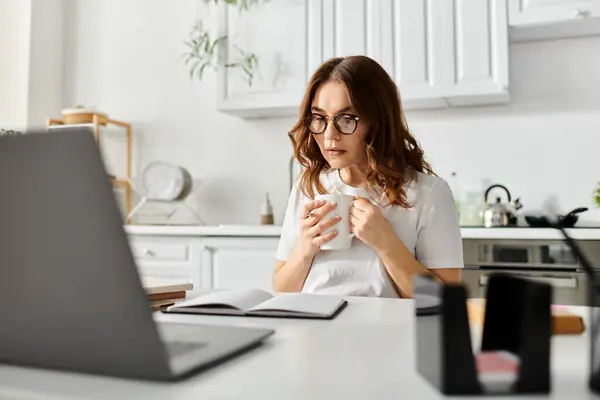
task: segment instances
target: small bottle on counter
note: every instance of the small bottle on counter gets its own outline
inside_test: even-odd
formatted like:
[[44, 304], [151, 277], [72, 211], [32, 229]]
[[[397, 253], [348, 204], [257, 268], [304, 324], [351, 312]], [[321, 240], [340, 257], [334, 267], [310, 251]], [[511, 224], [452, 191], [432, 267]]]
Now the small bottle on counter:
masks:
[[266, 193], [265, 200], [262, 210], [261, 215], [261, 225], [272, 225], [274, 224], [274, 220], [273, 211], [269, 196], [269, 193]]

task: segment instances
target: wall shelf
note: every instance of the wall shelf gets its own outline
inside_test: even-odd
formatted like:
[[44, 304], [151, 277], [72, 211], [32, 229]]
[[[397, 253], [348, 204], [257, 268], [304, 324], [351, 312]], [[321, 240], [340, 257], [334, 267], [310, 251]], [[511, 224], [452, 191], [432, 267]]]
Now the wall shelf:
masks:
[[[92, 122], [88, 123], [72, 124], [65, 124], [63, 120], [52, 118], [47, 118], [47, 129], [50, 131], [54, 129], [90, 128], [93, 130], [95, 141], [100, 150], [100, 141], [102, 134], [101, 128], [108, 128], [112, 126], [124, 129], [126, 137], [125, 170], [124, 176], [110, 176], [113, 188], [121, 189], [125, 191], [125, 208], [124, 212], [126, 216], [131, 212], [132, 206], [132, 188], [130, 183], [131, 179], [132, 151], [132, 124], [122, 121], [104, 117], [94, 114]], [[125, 223], [131, 223], [127, 219]]]

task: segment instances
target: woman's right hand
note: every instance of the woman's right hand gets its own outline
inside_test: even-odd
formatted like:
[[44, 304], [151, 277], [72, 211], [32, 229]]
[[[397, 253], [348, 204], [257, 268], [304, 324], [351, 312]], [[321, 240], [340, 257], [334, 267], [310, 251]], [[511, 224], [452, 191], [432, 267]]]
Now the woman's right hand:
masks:
[[328, 218], [323, 218], [338, 206], [334, 203], [327, 203], [323, 200], [317, 200], [308, 203], [303, 207], [303, 211], [300, 223], [300, 231], [297, 245], [297, 249], [305, 258], [313, 258], [320, 250], [320, 246], [330, 241], [337, 236], [338, 231], [336, 230], [320, 235], [326, 230], [337, 223], [342, 219], [340, 215]]

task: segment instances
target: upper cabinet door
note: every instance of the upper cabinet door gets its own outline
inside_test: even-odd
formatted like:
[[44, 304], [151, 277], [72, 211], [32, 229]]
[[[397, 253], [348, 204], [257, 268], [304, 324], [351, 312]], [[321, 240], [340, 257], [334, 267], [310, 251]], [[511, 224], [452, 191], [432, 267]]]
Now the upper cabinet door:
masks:
[[392, 66], [391, 53], [386, 53], [382, 47], [381, 12], [383, 2], [376, 0], [321, 0], [323, 22], [321, 35], [323, 61], [334, 57], [358, 55], [366, 55], [385, 65], [390, 73]]
[[444, 41], [443, 45], [444, 53], [444, 81], [446, 86], [444, 92], [447, 101], [452, 105], [459, 105], [497, 103], [508, 102], [510, 98], [509, 93], [507, 11], [507, 5], [506, 0], [438, 0], [445, 8], [443, 13], [444, 35]]
[[581, 19], [588, 17], [600, 17], [600, 0], [509, 0], [509, 21], [511, 26], [532, 25]]
[[221, 4], [219, 10], [219, 27], [220, 35], [227, 35], [228, 39], [221, 49], [222, 62], [229, 64], [238, 62], [243, 58], [240, 50], [258, 55], [258, 68], [251, 82], [240, 68], [220, 68], [218, 74], [218, 110], [244, 117], [272, 117], [297, 114], [307, 81], [316, 65], [320, 64], [322, 55], [318, 46], [309, 46], [309, 42], [314, 41], [321, 27], [321, 14], [320, 1], [306, 0], [271, 0], [267, 2], [260, 2], [243, 12], [239, 12], [237, 8]]
[[442, 88], [441, 41], [438, 4], [439, 0], [323, 0], [323, 59], [337, 56], [366, 55], [379, 62], [395, 81], [400, 90], [405, 108], [424, 108], [446, 104], [442, 99]]
[[406, 109], [437, 107], [446, 105], [443, 99], [443, 50], [440, 0], [395, 0], [382, 2], [382, 15], [386, 23], [382, 24], [383, 37], [392, 37], [393, 75], [401, 93], [403, 104]]

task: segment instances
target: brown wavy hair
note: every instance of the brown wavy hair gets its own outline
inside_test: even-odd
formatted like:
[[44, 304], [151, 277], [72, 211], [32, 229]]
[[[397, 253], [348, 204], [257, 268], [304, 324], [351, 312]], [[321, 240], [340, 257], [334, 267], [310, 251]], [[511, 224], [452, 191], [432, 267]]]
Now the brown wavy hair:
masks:
[[315, 197], [315, 189], [321, 194], [328, 193], [320, 180], [321, 172], [329, 170], [330, 166], [323, 156], [316, 141], [306, 127], [305, 120], [311, 111], [313, 99], [319, 87], [327, 81], [334, 80], [344, 84], [353, 107], [367, 126], [367, 133], [365, 137], [365, 147], [368, 164], [365, 177], [365, 190], [379, 192], [379, 201], [385, 193], [388, 205], [397, 205], [407, 208], [411, 207], [406, 199], [405, 184], [416, 178], [415, 171], [436, 175], [431, 167], [425, 160], [423, 151], [409, 130], [402, 108], [400, 95], [397, 86], [385, 70], [374, 60], [365, 56], [350, 56], [330, 59], [321, 65], [314, 73], [308, 85], [301, 105], [299, 118], [289, 134], [294, 150], [294, 155], [304, 170], [300, 182], [300, 188], [305, 195], [311, 198]]

